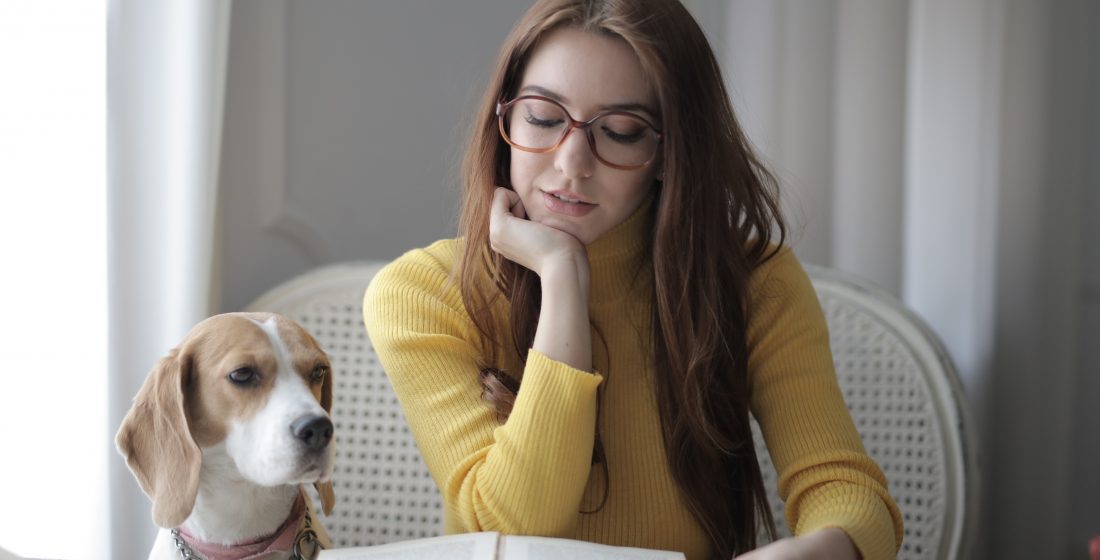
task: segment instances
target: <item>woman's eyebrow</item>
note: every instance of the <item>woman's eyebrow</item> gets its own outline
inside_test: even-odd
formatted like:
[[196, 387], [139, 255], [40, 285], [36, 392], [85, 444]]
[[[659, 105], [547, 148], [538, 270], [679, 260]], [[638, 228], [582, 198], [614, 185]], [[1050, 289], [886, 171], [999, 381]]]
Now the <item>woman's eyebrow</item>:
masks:
[[[653, 109], [644, 104], [635, 102], [601, 105], [598, 108], [599, 111], [637, 111], [644, 112], [655, 118], [657, 114]], [[530, 84], [519, 89], [520, 93], [532, 93], [555, 100], [563, 105], [569, 105], [568, 99], [562, 95], [558, 93], [538, 85]]]
[[552, 99], [564, 105], [569, 103], [565, 97], [553, 91], [537, 85], [530, 84], [520, 88], [520, 93], [528, 92]]

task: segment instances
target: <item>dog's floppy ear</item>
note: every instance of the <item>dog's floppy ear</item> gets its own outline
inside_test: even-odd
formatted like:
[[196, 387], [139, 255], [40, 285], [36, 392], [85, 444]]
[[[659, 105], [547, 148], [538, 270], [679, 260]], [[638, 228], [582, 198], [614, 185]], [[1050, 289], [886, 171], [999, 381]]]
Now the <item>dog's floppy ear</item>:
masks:
[[327, 413], [331, 413], [332, 402], [333, 398], [333, 381], [334, 372], [330, 366], [328, 375], [325, 376], [322, 382], [321, 399], [320, 403], [322, 407]]
[[192, 436], [188, 420], [186, 396], [186, 386], [190, 381], [191, 357], [178, 349], [173, 349], [169, 355], [161, 359], [145, 380], [122, 424], [116, 437], [116, 444], [142, 489], [153, 501], [153, 520], [159, 527], [174, 528], [183, 523], [191, 513], [196, 499], [201, 465], [201, 451]]
[[[332, 513], [335, 503], [335, 499], [333, 485], [331, 481], [319, 482], [314, 484], [322, 503], [322, 510], [326, 516]], [[321, 405], [325, 411], [331, 413], [332, 402], [333, 398], [333, 372], [330, 367], [329, 375], [326, 375], [322, 383], [321, 398]]]
[[321, 500], [322, 510], [326, 516], [330, 515], [335, 505], [335, 497], [333, 488], [333, 484], [330, 480], [323, 482], [317, 482], [313, 484]]

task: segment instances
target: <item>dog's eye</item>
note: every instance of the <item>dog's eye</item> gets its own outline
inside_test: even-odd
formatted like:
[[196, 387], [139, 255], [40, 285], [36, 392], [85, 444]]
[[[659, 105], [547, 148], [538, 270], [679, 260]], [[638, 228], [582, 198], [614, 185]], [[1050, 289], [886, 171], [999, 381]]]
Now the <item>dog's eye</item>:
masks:
[[327, 366], [321, 365], [317, 365], [311, 373], [310, 378], [311, 381], [316, 382], [323, 380], [328, 373], [329, 369]]
[[257, 378], [255, 371], [249, 367], [242, 367], [231, 372], [228, 377], [233, 382], [237, 384], [247, 384], [252, 382]]

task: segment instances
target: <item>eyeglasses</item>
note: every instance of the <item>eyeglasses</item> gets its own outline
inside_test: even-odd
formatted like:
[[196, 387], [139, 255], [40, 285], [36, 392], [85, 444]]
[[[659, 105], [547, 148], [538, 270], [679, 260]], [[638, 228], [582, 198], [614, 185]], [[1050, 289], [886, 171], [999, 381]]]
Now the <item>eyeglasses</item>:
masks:
[[636, 114], [624, 111], [610, 111], [602, 113], [585, 122], [573, 119], [563, 106], [549, 98], [531, 95], [517, 98], [511, 101], [498, 103], [496, 109], [500, 131], [504, 140], [511, 146], [523, 151], [534, 153], [547, 153], [556, 150], [574, 129], [583, 129], [591, 149], [597, 160], [610, 167], [623, 170], [639, 169], [649, 164], [655, 158], [661, 139], [661, 132], [646, 119]]

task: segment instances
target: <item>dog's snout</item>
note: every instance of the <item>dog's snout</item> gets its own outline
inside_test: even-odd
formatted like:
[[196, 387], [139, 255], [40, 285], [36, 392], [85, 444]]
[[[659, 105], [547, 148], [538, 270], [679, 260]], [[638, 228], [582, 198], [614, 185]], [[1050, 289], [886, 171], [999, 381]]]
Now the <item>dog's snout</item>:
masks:
[[293, 422], [290, 428], [294, 437], [302, 441], [307, 448], [312, 451], [318, 451], [325, 448], [331, 440], [333, 433], [333, 425], [329, 418], [322, 416], [304, 416]]

